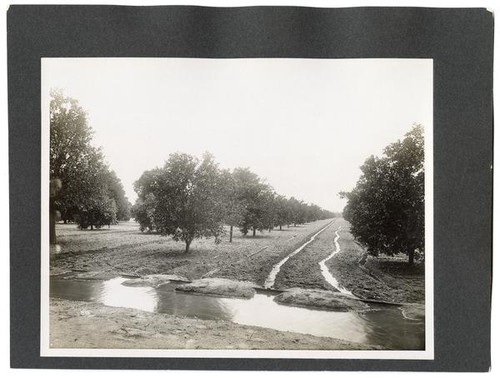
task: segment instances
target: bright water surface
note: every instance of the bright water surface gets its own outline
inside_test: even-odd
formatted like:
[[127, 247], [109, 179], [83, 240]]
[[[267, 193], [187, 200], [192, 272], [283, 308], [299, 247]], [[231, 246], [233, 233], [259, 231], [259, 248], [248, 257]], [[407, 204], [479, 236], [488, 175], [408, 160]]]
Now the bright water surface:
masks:
[[175, 291], [176, 284], [167, 284], [158, 288], [144, 287], [132, 287], [121, 285], [127, 279], [119, 277], [107, 281], [71, 280], [52, 278], [50, 282], [50, 293], [51, 297], [82, 301], [98, 302], [108, 306], [132, 308], [147, 311], [212, 320], [227, 320], [240, 324], [265, 327], [283, 331], [290, 331], [318, 336], [327, 336], [346, 340], [383, 346], [390, 349], [403, 350], [424, 349], [424, 322], [404, 318], [399, 308], [395, 306], [378, 306], [376, 310], [364, 313], [323, 311], [282, 305], [274, 302], [272, 294], [257, 294], [251, 299], [224, 298], [189, 294]]

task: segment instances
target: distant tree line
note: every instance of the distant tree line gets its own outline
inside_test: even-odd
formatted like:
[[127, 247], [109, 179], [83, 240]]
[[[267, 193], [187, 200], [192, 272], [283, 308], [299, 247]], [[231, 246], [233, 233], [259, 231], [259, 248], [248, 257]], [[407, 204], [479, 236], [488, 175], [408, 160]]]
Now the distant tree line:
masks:
[[164, 166], [144, 172], [134, 185], [138, 198], [132, 209], [132, 215], [140, 225], [142, 231], [157, 232], [164, 235], [170, 235], [176, 240], [185, 242], [187, 253], [194, 238], [213, 237], [219, 243], [224, 233], [224, 225], [230, 226], [229, 241], [233, 239], [233, 228], [238, 228], [242, 234], [247, 235], [250, 231], [254, 237], [257, 231], [270, 230], [276, 227], [295, 225], [322, 219], [333, 218], [334, 214], [315, 205], [305, 203], [293, 197], [288, 199], [278, 194], [256, 174], [245, 168], [237, 168], [232, 171], [221, 169], [210, 154], [205, 154], [201, 160], [188, 154], [176, 153], [170, 155]]
[[55, 243], [55, 224], [56, 216], [65, 222], [76, 222], [82, 230], [88, 228], [93, 229], [130, 219], [130, 209], [131, 205], [126, 197], [121, 181], [105, 162], [102, 150], [91, 145], [93, 131], [89, 125], [86, 113], [79, 104], [77, 100], [65, 96], [61, 90], [51, 90], [50, 113], [50, 166], [51, 198], [50, 202], [51, 222], [51, 241]]
[[351, 223], [351, 232], [357, 241], [366, 246], [368, 253], [377, 256], [381, 253], [391, 256], [400, 253], [406, 254], [410, 265], [414, 264], [415, 256], [424, 258], [425, 240], [424, 233], [425, 225], [424, 140], [423, 129], [422, 125], [416, 125], [402, 139], [387, 146], [382, 157], [369, 157], [361, 168], [362, 174], [357, 183], [356, 187], [350, 192], [341, 193], [347, 200], [347, 204], [343, 212], [343, 217]]

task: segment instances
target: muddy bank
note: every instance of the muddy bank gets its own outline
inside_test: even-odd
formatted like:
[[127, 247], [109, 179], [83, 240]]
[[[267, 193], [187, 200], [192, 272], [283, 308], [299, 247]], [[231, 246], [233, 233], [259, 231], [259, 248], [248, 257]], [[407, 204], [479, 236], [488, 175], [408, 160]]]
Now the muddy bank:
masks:
[[142, 277], [129, 279], [123, 282], [122, 285], [136, 287], [151, 287], [156, 288], [163, 285], [167, 284], [171, 282], [186, 283], [191, 282], [186, 278], [181, 276], [175, 275], [166, 275], [159, 274], [155, 275], [147, 275]]
[[293, 306], [310, 307], [335, 311], [347, 312], [348, 311], [364, 312], [370, 309], [368, 305], [358, 300], [340, 293], [324, 290], [307, 290], [298, 288], [294, 288], [286, 291], [276, 296], [275, 301], [279, 303]]
[[253, 283], [246, 281], [235, 281], [226, 279], [214, 278], [206, 278], [204, 279], [196, 280], [191, 283], [181, 285], [175, 288], [178, 291], [182, 291], [187, 293], [205, 295], [212, 295], [224, 297], [253, 298], [255, 291], [255, 286]]
[[226, 321], [215, 321], [176, 317], [164, 314], [159, 314], [124, 308], [109, 307], [95, 303], [50, 299], [50, 344], [52, 348], [105, 348], [148, 349], [264, 349], [335, 350], [355, 350], [378, 349], [377, 347], [325, 337], [318, 337], [290, 332], [282, 332], [264, 328], [239, 325]]
[[425, 286], [424, 263], [416, 263], [412, 268], [407, 265], [405, 256], [389, 257], [380, 256], [376, 258], [369, 256], [361, 267], [359, 262], [362, 258], [365, 252], [354, 240], [349, 231], [350, 224], [342, 219], [336, 223], [342, 227], [339, 233], [340, 252], [334, 256], [326, 264], [333, 276], [337, 278], [339, 284], [349, 290], [355, 295], [360, 298], [397, 303], [424, 303], [425, 297]]

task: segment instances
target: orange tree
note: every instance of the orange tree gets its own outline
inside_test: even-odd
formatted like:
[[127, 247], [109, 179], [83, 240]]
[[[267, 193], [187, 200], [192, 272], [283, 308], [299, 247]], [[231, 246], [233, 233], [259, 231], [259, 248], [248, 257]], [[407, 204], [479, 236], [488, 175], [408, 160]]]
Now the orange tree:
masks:
[[424, 255], [424, 139], [422, 126], [417, 125], [401, 139], [385, 148], [383, 157], [369, 157], [361, 168], [362, 174], [352, 192], [341, 192], [341, 196], [347, 199], [347, 204], [344, 210], [344, 218], [351, 223], [351, 231], [356, 240], [365, 246], [369, 253], [376, 256], [381, 253], [391, 256], [397, 253], [405, 253], [411, 266], [414, 262], [415, 254]]

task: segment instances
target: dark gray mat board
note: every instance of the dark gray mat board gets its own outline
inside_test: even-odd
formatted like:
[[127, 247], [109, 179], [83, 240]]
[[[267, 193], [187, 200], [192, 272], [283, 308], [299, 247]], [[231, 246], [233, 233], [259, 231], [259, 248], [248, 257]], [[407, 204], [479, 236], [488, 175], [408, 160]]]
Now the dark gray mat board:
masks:
[[[11, 317], [11, 367], [45, 368], [179, 369], [360, 370], [487, 371], [490, 366], [490, 311], [492, 268], [493, 123], [492, 94], [493, 42], [493, 14], [484, 9], [372, 8], [323, 9], [290, 7], [206, 8], [202, 7], [15, 6], [8, 10], [8, 80], [9, 106]], [[434, 213], [435, 359], [426, 361], [407, 360], [219, 359], [161, 358], [40, 358], [40, 57], [172, 57], [235, 58], [432, 58], [434, 62]]]

